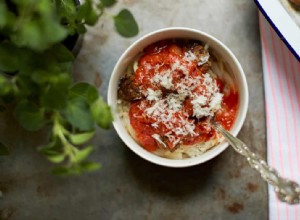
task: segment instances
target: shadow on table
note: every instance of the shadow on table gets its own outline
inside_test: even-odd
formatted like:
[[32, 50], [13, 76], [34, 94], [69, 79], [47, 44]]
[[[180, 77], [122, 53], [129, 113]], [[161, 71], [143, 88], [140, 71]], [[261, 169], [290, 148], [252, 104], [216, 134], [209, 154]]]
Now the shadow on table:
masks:
[[171, 168], [159, 166], [151, 163], [139, 157], [129, 150], [125, 150], [125, 160], [128, 164], [128, 168], [132, 171], [133, 177], [135, 180], [143, 190], [147, 190], [151, 192], [173, 197], [183, 197], [206, 190], [206, 188], [210, 188], [209, 185], [213, 178], [211, 178], [212, 174], [212, 170], [216, 170], [218, 165], [219, 157], [200, 165], [184, 168]]

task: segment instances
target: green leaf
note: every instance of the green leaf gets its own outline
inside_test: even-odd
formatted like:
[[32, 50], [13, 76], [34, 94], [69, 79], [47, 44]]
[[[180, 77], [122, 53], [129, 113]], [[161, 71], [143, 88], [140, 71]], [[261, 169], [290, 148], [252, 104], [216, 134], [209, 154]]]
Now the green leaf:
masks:
[[102, 166], [98, 163], [94, 162], [85, 161], [81, 163], [80, 164], [82, 171], [88, 172], [92, 172], [100, 169], [101, 167]]
[[[58, 74], [55, 76], [48, 76], [48, 79], [50, 81], [49, 85], [45, 86], [41, 95], [40, 96], [42, 105], [46, 108], [49, 109], [57, 109], [59, 110], [65, 108], [67, 104], [68, 92], [68, 87], [70, 83], [70, 78], [68, 75], [64, 74]], [[39, 76], [40, 81], [41, 80], [46, 76], [46, 74]], [[47, 78], [44, 78], [44, 80], [47, 79]]]
[[67, 98], [66, 93], [63, 88], [56, 87], [54, 86], [50, 86], [50, 87], [42, 97], [41, 101], [44, 106], [49, 109], [62, 109], [66, 106]]
[[99, 16], [95, 10], [94, 10], [92, 1], [88, 0], [87, 1], [78, 7], [78, 11], [77, 18], [79, 21], [84, 20], [85, 23], [89, 25], [94, 25], [98, 20]]
[[10, 152], [8, 147], [1, 142], [0, 143], [0, 156], [4, 155], [8, 155]]
[[79, 21], [84, 20], [85, 16], [87, 16], [90, 11], [91, 8], [90, 1], [85, 1], [85, 3], [84, 3], [79, 6], [78, 5], [77, 12], [77, 18]]
[[99, 170], [101, 168], [101, 164], [100, 164], [96, 162], [85, 161], [81, 163], [80, 164], [82, 172], [93, 172]]
[[2, 0], [0, 3], [0, 28], [4, 27], [7, 22], [7, 9], [6, 5]]
[[69, 100], [69, 101], [66, 108], [64, 112], [65, 117], [70, 124], [76, 128], [77, 128], [82, 131], [87, 131], [92, 130], [94, 125], [90, 110], [88, 104], [81, 98], [76, 98]]
[[45, 155], [46, 156], [50, 156], [62, 154], [63, 150], [63, 146], [60, 140], [61, 139], [56, 138], [55, 139], [51, 141], [45, 145], [41, 146], [38, 147], [38, 151]]
[[113, 118], [111, 112], [110, 107], [101, 99], [103, 98], [100, 98], [94, 102], [91, 107], [91, 111], [94, 119], [101, 128], [107, 129], [109, 128]]
[[86, 161], [84, 163], [83, 161], [80, 165], [82, 170], [88, 172], [96, 171], [96, 170], [100, 169], [101, 165], [99, 163]]
[[[53, 3], [51, 1], [45, 0], [41, 0], [37, 2], [29, 0], [30, 3], [30, 1], [35, 3], [36, 10], [37, 10], [41, 13], [45, 13], [43, 14], [47, 15], [52, 13], [53, 6]], [[28, 2], [27, 0], [26, 2]], [[24, 3], [24, 0], [23, 1]]]
[[117, 1], [115, 0], [101, 0], [101, 3], [106, 7], [110, 7], [114, 5]]
[[52, 174], [60, 176], [64, 176], [77, 175], [81, 173], [81, 171], [80, 167], [77, 166], [73, 167], [66, 167], [58, 166], [60, 167], [56, 167], [52, 170]]
[[97, 100], [98, 96], [98, 92], [96, 88], [96, 87], [84, 82], [80, 82], [72, 86], [69, 90], [69, 94], [70, 98], [78, 97], [82, 97], [83, 98], [90, 104]]
[[16, 47], [13, 44], [5, 42], [4, 43], [0, 43], [0, 70], [4, 71], [5, 72], [13, 72], [17, 71], [19, 67], [20, 57], [19, 58], [20, 49]]
[[92, 146], [89, 146], [81, 150], [76, 151], [75, 158], [76, 158], [76, 162], [81, 162], [87, 158], [93, 150], [94, 150]]
[[74, 14], [76, 11], [76, 5], [78, 4], [74, 4], [78, 1], [76, 0], [55, 0], [56, 9], [62, 14], [60, 15], [66, 15], [66, 13], [71, 13], [69, 14], [67, 15], [70, 16], [70, 14]]
[[25, 101], [24, 101], [20, 103], [19, 104], [16, 108], [15, 113], [16, 117], [22, 126], [26, 129], [30, 131], [36, 131], [43, 127], [45, 124], [44, 111], [32, 103]]
[[76, 27], [76, 29], [79, 34], [83, 34], [86, 33], [87, 30], [84, 24], [78, 24]]
[[47, 144], [38, 148], [39, 152], [40, 152], [46, 156], [48, 160], [54, 163], [59, 163], [63, 162], [66, 157], [65, 152], [64, 154], [63, 146], [60, 140], [61, 139], [56, 138], [55, 139], [51, 141]]
[[75, 21], [76, 9], [76, 5], [73, 3], [76, 3], [77, 0], [55, 0], [56, 10], [59, 16], [64, 24], [68, 24], [72, 26], [73, 24], [71, 23]]
[[47, 159], [52, 162], [55, 163], [59, 163], [63, 162], [66, 156], [64, 155], [66, 154], [58, 154], [56, 155], [51, 155], [47, 156]]
[[13, 93], [13, 86], [11, 82], [5, 77], [1, 75], [0, 76], [0, 96], [2, 96], [2, 98], [5, 96], [9, 95], [12, 91]]
[[91, 139], [94, 136], [95, 132], [96, 131], [90, 131], [92, 132], [88, 132], [77, 134], [71, 134], [69, 135], [70, 141], [74, 144], [79, 145], [84, 143]]
[[84, 172], [92, 172], [97, 170], [101, 167], [99, 163], [85, 161], [78, 164], [76, 164], [70, 167], [61, 167], [63, 166], [55, 167], [52, 171], [52, 172], [54, 175], [63, 176], [78, 175]]
[[36, 20], [32, 20], [24, 21], [16, 34], [12, 39], [17, 45], [22, 46], [28, 47], [39, 52], [48, 48], [52, 45], [63, 40], [67, 35], [67, 30], [60, 24], [58, 20], [47, 17], [43, 17]]
[[43, 148], [39, 148], [38, 150], [47, 157], [55, 156], [58, 155], [62, 154], [62, 152], [57, 150], [58, 149], [53, 148], [41, 147]]
[[120, 35], [121, 35], [124, 37], [132, 37], [138, 34], [139, 30], [137, 23], [134, 18], [130, 11], [126, 10], [128, 9], [124, 9], [120, 11], [118, 15], [114, 16], [114, 22], [116, 29]]
[[93, 10], [92, 9], [87, 17], [85, 17], [85, 23], [88, 25], [92, 26], [96, 24], [98, 20], [99, 17], [97, 13]]
[[50, 48], [49, 53], [53, 56], [55, 56], [55, 59], [59, 62], [69, 62], [74, 60], [74, 56], [71, 51], [70, 51], [62, 44], [56, 44]]
[[[52, 45], [60, 42], [66, 38], [68, 34], [67, 30], [66, 29], [63, 25], [60, 24], [60, 20], [57, 19], [57, 20], [50, 17], [51, 18], [47, 18], [43, 19], [41, 23], [39, 24], [43, 27], [42, 32], [42, 39], [47, 39], [47, 44], [45, 44], [45, 49]], [[42, 47], [37, 47], [38, 50], [43, 49]], [[51, 21], [52, 18], [52, 22], [48, 22]]]

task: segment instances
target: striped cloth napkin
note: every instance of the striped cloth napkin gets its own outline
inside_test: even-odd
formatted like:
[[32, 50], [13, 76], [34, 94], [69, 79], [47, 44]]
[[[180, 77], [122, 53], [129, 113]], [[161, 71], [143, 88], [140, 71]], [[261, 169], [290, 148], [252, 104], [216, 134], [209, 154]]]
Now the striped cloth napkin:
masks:
[[[260, 13], [259, 20], [261, 36], [263, 67], [265, 94], [265, 99], [267, 131], [268, 163], [279, 171], [281, 175], [300, 183], [300, 64], [286, 46], [280, 39], [276, 33], [264, 17]], [[272, 187], [269, 187], [269, 218], [279, 220], [283, 219], [294, 220], [300, 220], [300, 205], [288, 205], [279, 201], [276, 197]]]

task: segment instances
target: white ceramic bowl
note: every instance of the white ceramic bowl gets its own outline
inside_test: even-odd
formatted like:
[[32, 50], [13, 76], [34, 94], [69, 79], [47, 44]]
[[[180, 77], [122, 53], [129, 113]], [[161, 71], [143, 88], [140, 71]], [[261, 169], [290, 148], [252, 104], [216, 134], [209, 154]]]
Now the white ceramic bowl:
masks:
[[211, 49], [218, 54], [231, 71], [234, 76], [239, 93], [240, 100], [238, 112], [236, 120], [231, 130], [231, 132], [235, 137], [240, 130], [244, 122], [248, 107], [248, 88], [244, 72], [240, 64], [232, 52], [221, 42], [215, 38], [203, 32], [193, 29], [187, 28], [175, 27], [173, 28], [168, 28], [155, 31], [144, 36], [132, 44], [122, 55], [118, 61], [112, 73], [109, 84], [108, 91], [108, 103], [111, 107], [113, 113], [114, 119], [113, 125], [120, 137], [131, 150], [141, 157], [153, 163], [164, 166], [171, 167], [187, 167], [203, 163], [215, 157], [225, 150], [228, 146], [227, 142], [221, 143], [203, 154], [196, 157], [181, 160], [175, 159], [169, 159], [160, 157], [147, 151], [134, 140], [127, 131], [124, 126], [116, 111], [117, 103], [117, 97], [118, 83], [126, 68], [131, 63], [138, 53], [142, 52], [145, 47], [155, 42], [165, 39], [184, 38], [198, 40], [208, 44]]

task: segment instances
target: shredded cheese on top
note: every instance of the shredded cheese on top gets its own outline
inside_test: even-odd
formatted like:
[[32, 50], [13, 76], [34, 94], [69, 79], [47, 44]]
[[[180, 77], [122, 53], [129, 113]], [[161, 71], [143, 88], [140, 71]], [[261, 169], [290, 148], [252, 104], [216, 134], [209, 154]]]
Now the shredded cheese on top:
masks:
[[[175, 145], [180, 144], [185, 136], [196, 136], [200, 135], [195, 132], [195, 123], [184, 107], [188, 99], [192, 105], [193, 117], [199, 119], [206, 116], [213, 116], [216, 111], [220, 109], [223, 96], [220, 92], [216, 82], [209, 73], [202, 74], [198, 76], [193, 76], [190, 72], [191, 66], [195, 61], [199, 66], [207, 62], [209, 58], [209, 54], [203, 57], [198, 57], [191, 51], [187, 51], [181, 59], [176, 59], [170, 64], [168, 64], [167, 68], [162, 68], [163, 64], [153, 66], [146, 64], [144, 69], [147, 75], [147, 71], [154, 73], [154, 74], [150, 81], [154, 87], [152, 88], [140, 88], [145, 95], [146, 93], [146, 99], [140, 102], [139, 107], [143, 112], [143, 117], [149, 118], [154, 122], [150, 125], [154, 128], [163, 127], [164, 133], [162, 134], [153, 134], [152, 137], [162, 146], [167, 147], [165, 143], [161, 138], [162, 136], [175, 146]], [[171, 93], [163, 93], [162, 89], [171, 90]], [[181, 77], [177, 76], [181, 73]]]

